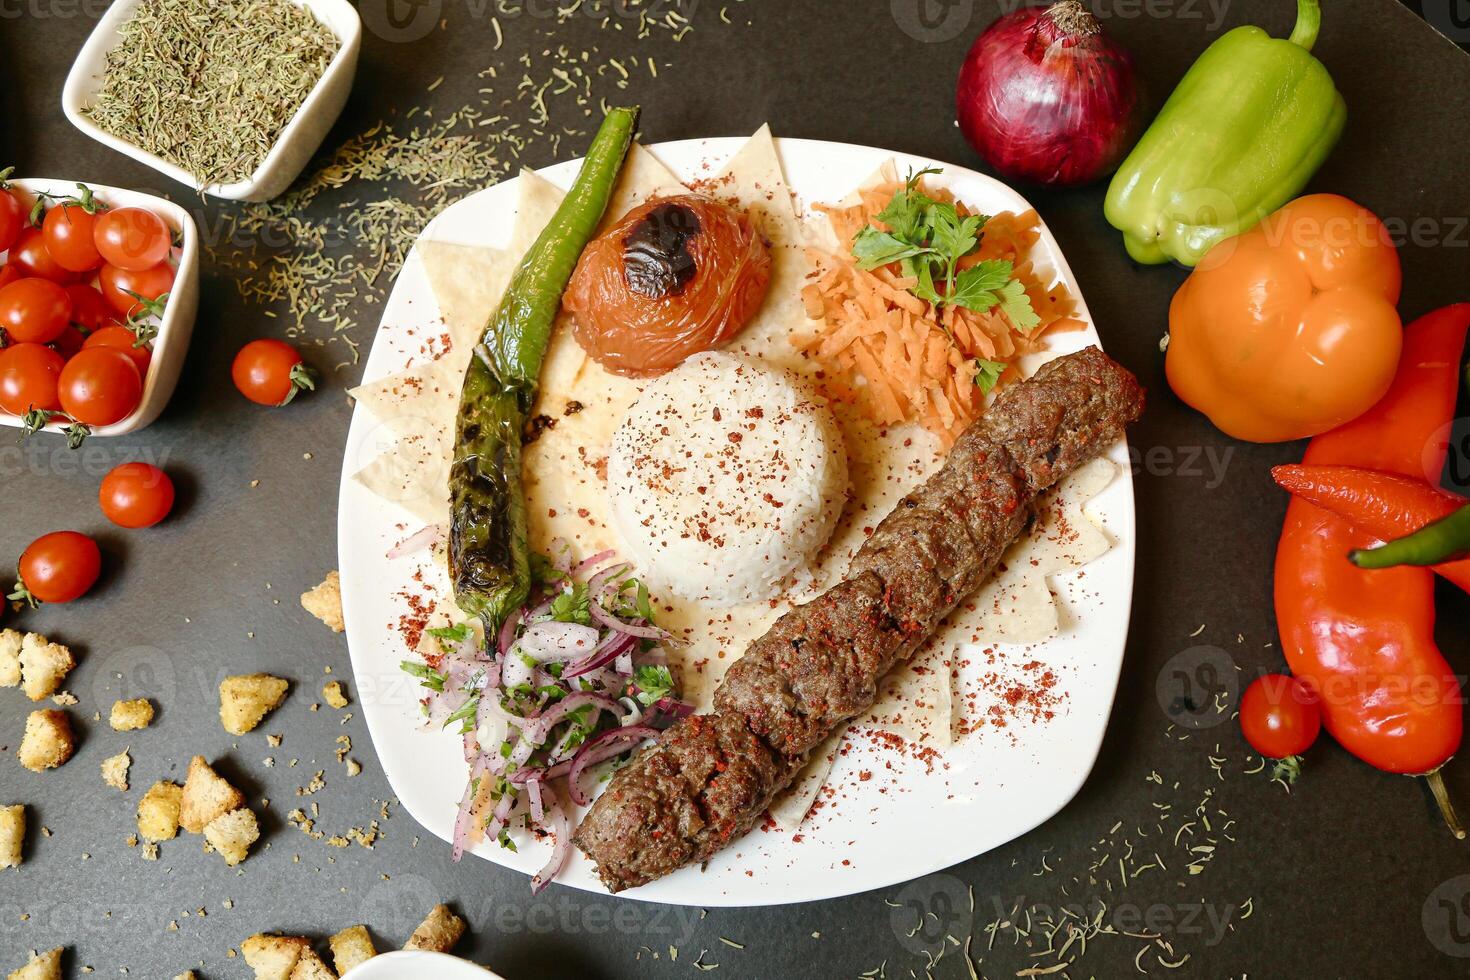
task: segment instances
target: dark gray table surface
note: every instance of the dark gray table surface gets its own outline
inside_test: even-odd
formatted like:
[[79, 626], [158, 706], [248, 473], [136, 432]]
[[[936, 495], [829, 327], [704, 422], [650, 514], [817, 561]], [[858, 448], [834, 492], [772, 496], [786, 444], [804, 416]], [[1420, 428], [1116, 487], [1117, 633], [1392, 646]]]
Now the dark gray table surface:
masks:
[[[0, 690], [0, 802], [27, 802], [33, 828], [23, 869], [0, 874], [0, 969], [14, 969], [28, 947], [71, 946], [70, 971], [164, 979], [193, 966], [207, 979], [248, 975], [231, 950], [254, 931], [280, 930], [320, 937], [362, 920], [391, 948], [436, 900], [451, 901], [472, 923], [461, 951], [511, 977], [690, 976], [718, 963], [718, 977], [969, 976], [962, 952], [968, 942], [976, 974], [995, 979], [1075, 961], [1055, 976], [1346, 977], [1467, 976], [1470, 963], [1470, 846], [1450, 839], [1419, 782], [1375, 772], [1323, 738], [1290, 794], [1251, 767], [1239, 730], [1225, 715], [1193, 732], [1166, 714], [1177, 669], [1217, 660], [1228, 679], [1278, 667], [1270, 566], [1286, 500], [1268, 481], [1267, 466], [1299, 458], [1300, 447], [1233, 444], [1169, 394], [1157, 346], [1180, 269], [1134, 267], [1101, 215], [1101, 188], [1031, 196], [1070, 257], [1109, 350], [1142, 376], [1154, 398], [1136, 432], [1139, 539], [1133, 622], [1122, 681], [1100, 760], [1080, 796], [1050, 822], [1005, 847], [913, 884], [816, 904], [736, 910], [666, 908], [554, 887], [533, 899], [524, 877], [471, 858], [459, 864], [393, 802], [360, 715], [312, 709], [327, 666], [352, 687], [346, 644], [301, 610], [296, 597], [336, 564], [336, 497], [350, 407], [343, 393], [361, 374], [329, 327], [309, 324], [303, 344], [326, 375], [323, 390], [280, 412], [249, 406], [228, 385], [228, 361], [246, 339], [279, 333], [285, 321], [240, 298], [228, 268], [205, 261], [200, 316], [182, 381], [164, 418], [145, 432], [68, 453], [55, 438], [0, 442], [0, 561], [9, 563], [36, 534], [66, 526], [97, 533], [108, 556], [104, 582], [84, 603], [11, 615], [8, 621], [65, 639], [81, 653], [69, 686], [80, 698], [81, 748], [65, 768], [36, 777], [13, 758], [29, 702]], [[496, 48], [492, 1], [424, 0], [410, 6], [363, 0], [368, 28], [354, 94], [324, 153], [381, 119], [509, 100], [503, 112], [530, 122], [521, 55], [544, 72], [558, 45], [635, 65], [625, 93], [594, 71], [592, 94], [641, 102], [645, 141], [748, 133], [768, 119], [778, 134], [876, 145], [974, 164], [952, 121], [953, 77], [970, 38], [997, 13], [993, 0], [820, 3], [687, 0], [688, 35], [548, 15], [552, 3], [500, 3], [503, 44]], [[1469, 296], [1470, 59], [1405, 8], [1387, 0], [1330, 3], [1319, 48], [1351, 107], [1345, 140], [1312, 184], [1349, 195], [1404, 228], [1405, 318]], [[231, 206], [206, 201], [81, 136], [59, 113], [61, 80], [102, 5], [68, 0], [0, 0], [0, 158], [22, 173], [167, 191], [212, 228]], [[179, 778], [193, 753], [210, 756], [255, 799], [269, 797], [264, 840], [238, 872], [181, 838], [151, 864], [126, 844], [138, 795], [157, 777]], [[1218, 31], [1249, 21], [1286, 34], [1293, 6], [1283, 0], [1104, 0], [1107, 27], [1137, 53], [1155, 103]], [[177, 516], [151, 532], [123, 533], [106, 525], [94, 502], [100, 473], [125, 458], [163, 459], [182, 489]], [[285, 735], [279, 749], [221, 732], [213, 689], [220, 675], [267, 669], [298, 683], [263, 730]], [[285, 824], [288, 810], [314, 801], [329, 835], [389, 814], [375, 848], [332, 848]], [[162, 708], [151, 730], [119, 736], [90, 718], [120, 695], [151, 694]], [[1457, 668], [1467, 665], [1470, 603], [1447, 588], [1440, 593], [1441, 639]], [[418, 190], [361, 180], [319, 199], [317, 213]], [[1053, 925], [1104, 910], [1101, 927], [1062, 956], [1044, 954]], [[581, 153], [586, 135], [530, 138], [520, 159], [537, 166]], [[129, 793], [103, 787], [97, 765], [126, 744], [135, 759]], [[1447, 0], [1424, 14], [1463, 42], [1470, 24]], [[380, 305], [356, 301], [353, 341], [370, 344]], [[366, 771], [349, 781], [332, 753], [344, 733]], [[894, 826], [893, 848], [927, 848], [923, 826]], [[585, 130], [587, 122], [554, 95], [552, 127]], [[1470, 812], [1470, 765], [1446, 770], [1451, 789]], [[327, 787], [302, 801], [296, 791], [324, 769]], [[245, 241], [266, 262], [284, 242]]]

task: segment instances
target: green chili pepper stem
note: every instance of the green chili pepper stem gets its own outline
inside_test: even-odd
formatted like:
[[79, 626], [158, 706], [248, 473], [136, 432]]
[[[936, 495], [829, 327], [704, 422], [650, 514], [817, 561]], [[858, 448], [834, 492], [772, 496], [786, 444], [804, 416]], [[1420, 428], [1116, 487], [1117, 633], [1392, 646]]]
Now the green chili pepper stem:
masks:
[[1462, 559], [1470, 555], [1470, 505], [1466, 505], [1448, 516], [1432, 523], [1410, 535], [1371, 549], [1356, 549], [1349, 555], [1354, 564], [1363, 569], [1381, 569], [1405, 565], [1416, 566], [1431, 566]]
[[1458, 840], [1466, 839], [1467, 833], [1456, 812], [1441, 773], [1441, 767], [1425, 775], [1431, 792], [1452, 835]]
[[1318, 36], [1321, 24], [1321, 13], [1319, 0], [1298, 0], [1297, 20], [1288, 41], [1300, 46], [1307, 51], [1311, 50]]

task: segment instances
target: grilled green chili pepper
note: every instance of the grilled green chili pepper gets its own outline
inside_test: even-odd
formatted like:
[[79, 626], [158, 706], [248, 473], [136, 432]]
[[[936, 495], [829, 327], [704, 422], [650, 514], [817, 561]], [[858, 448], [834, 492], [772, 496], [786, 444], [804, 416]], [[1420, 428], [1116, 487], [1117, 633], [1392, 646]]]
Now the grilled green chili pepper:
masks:
[[1297, 22], [1289, 40], [1276, 39], [1254, 25], [1235, 28], [1211, 44], [1195, 62], [1113, 178], [1104, 204], [1107, 221], [1122, 232], [1128, 252], [1138, 262], [1156, 264], [1172, 259], [1193, 267], [1216, 242], [1248, 230], [1299, 193], [1336, 144], [1345, 123], [1346, 106], [1325, 67], [1309, 53], [1319, 31], [1321, 15], [1318, 0], [1298, 0]]
[[1430, 566], [1461, 560], [1470, 556], [1470, 504], [1446, 517], [1427, 525], [1415, 533], [1374, 548], [1354, 550], [1350, 558], [1357, 566], [1367, 569], [1381, 569], [1403, 565]]
[[603, 216], [633, 136], [639, 110], [635, 107], [610, 109], [594, 139], [573, 186], [543, 232], [522, 259], [466, 370], [457, 422], [456, 446], [449, 479], [451, 502], [450, 563], [456, 602], [466, 612], [496, 627], [527, 599], [530, 581], [525, 502], [521, 481], [522, 432], [536, 395], [540, 370], [561, 298], [581, 254]]

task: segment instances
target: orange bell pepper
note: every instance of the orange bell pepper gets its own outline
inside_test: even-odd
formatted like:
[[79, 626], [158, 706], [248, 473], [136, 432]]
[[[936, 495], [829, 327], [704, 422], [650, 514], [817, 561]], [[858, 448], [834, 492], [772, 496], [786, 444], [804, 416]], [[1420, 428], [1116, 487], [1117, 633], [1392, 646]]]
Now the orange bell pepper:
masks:
[[1172, 390], [1230, 436], [1252, 442], [1278, 442], [1318, 435], [1357, 417], [1379, 401], [1392, 382], [1403, 343], [1402, 324], [1395, 309], [1402, 283], [1397, 251], [1377, 216], [1340, 195], [1318, 194], [1295, 199], [1246, 233], [1216, 244], [1180, 288], [1171, 303], [1167, 374]]
[[[1349, 550], [1376, 542], [1373, 534], [1297, 495], [1289, 505], [1275, 565], [1275, 604], [1284, 653], [1292, 672], [1320, 696], [1325, 727], [1345, 749], [1377, 768], [1396, 773], [1427, 775], [1452, 827], [1461, 836], [1436, 771], [1459, 749], [1463, 732], [1463, 699], [1457, 676], [1435, 643], [1434, 572], [1421, 567], [1362, 570], [1347, 560]], [[1303, 462], [1309, 466], [1353, 466], [1418, 477], [1426, 470], [1425, 447], [1454, 412], [1461, 351], [1470, 325], [1470, 304], [1459, 304], [1426, 315], [1408, 327], [1403, 359], [1389, 393], [1370, 412], [1311, 442]]]

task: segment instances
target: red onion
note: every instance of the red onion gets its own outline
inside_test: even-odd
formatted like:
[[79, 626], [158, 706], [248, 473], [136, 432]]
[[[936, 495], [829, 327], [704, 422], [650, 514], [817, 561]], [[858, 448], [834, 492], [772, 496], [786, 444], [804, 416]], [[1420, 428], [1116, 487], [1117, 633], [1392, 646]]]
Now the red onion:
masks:
[[625, 713], [620, 704], [608, 695], [590, 692], [581, 692], [568, 695], [544, 711], [527, 720], [521, 737], [538, 745], [544, 743], [558, 723], [570, 713], [584, 706], [591, 705], [601, 711], [607, 711], [620, 720]]
[[569, 794], [573, 802], [580, 806], [588, 805], [591, 801], [579, 785], [580, 776], [587, 767], [627, 751], [632, 745], [658, 735], [657, 729], [644, 725], [636, 725], [627, 727], [607, 730], [585, 743], [572, 763], [567, 782]]
[[569, 665], [562, 673], [562, 678], [567, 681], [579, 678], [603, 667], [614, 660], [620, 653], [631, 650], [637, 641], [633, 635], [614, 631], [605, 639], [591, 655]]
[[544, 779], [539, 773], [535, 778], [529, 779], [526, 784], [527, 793], [531, 817], [534, 823], [540, 824], [544, 821], [545, 815], [542, 794], [542, 786]]
[[976, 39], [960, 72], [957, 90], [958, 121], [967, 140], [995, 171], [1005, 176], [1048, 185], [1072, 186], [1091, 182], [1112, 171], [1133, 142], [1138, 122], [1138, 89], [1132, 56], [1107, 35], [1080, 0], [1062, 0], [1047, 7], [1025, 7], [999, 18]]
[[516, 804], [519, 796], [508, 792], [503, 794], [492, 813], [491, 818], [487, 823], [484, 832], [484, 839], [492, 841], [498, 839], [501, 832], [505, 827]]
[[616, 552], [611, 549], [607, 549], [584, 560], [571, 569], [571, 575], [575, 577], [583, 575], [615, 556]]
[[650, 718], [650, 723], [658, 727], [665, 727], [694, 713], [695, 707], [690, 703], [669, 697], [665, 697], [658, 700], [653, 706], [653, 711], [657, 716]]
[[387, 552], [386, 557], [390, 559], [397, 559], [427, 548], [433, 548], [448, 535], [446, 526], [442, 524], [432, 524], [427, 526], [400, 542]]
[[[534, 875], [531, 882], [532, 894], [540, 893], [560, 873], [571, 853], [571, 831], [570, 822], [553, 788], [548, 785], [540, 789], [546, 795], [544, 818], [536, 821], [543, 825], [550, 823], [549, 829], [554, 838], [552, 852], [545, 866]], [[534, 785], [539, 786], [540, 779]]]
[[599, 641], [599, 632], [596, 628], [575, 623], [547, 622], [536, 624], [526, 629], [518, 641], [518, 647], [540, 662], [575, 660], [586, 656], [597, 648]]
[[476, 781], [488, 771], [489, 761], [487, 757], [481, 756], [472, 767], [469, 779], [457, 813], [453, 833], [452, 861], [459, 862], [464, 851], [469, 845], [475, 818], [473, 807], [477, 786]]
[[533, 779], [542, 779], [548, 781], [558, 779], [565, 775], [569, 772], [574, 759], [569, 759], [544, 769], [525, 767], [513, 770], [506, 777], [507, 781], [516, 787], [521, 787]]
[[505, 656], [513, 645], [516, 633], [525, 616], [525, 610], [521, 609], [516, 611], [514, 615], [507, 617], [497, 636], [497, 648], [500, 655]]
[[[492, 720], [501, 722], [505, 729], [500, 734], [499, 741], [503, 741], [511, 726], [519, 727], [525, 724], [525, 719], [507, 712], [500, 703], [501, 698], [498, 689], [488, 689], [482, 692], [477, 706], [476, 729], [488, 727]], [[490, 747], [498, 759], [499, 743]]]
[[608, 630], [650, 640], [672, 640], [671, 634], [661, 628], [650, 626], [641, 626], [621, 621], [595, 602], [591, 602], [588, 607], [592, 619]]
[[588, 582], [588, 590], [594, 601], [600, 599], [605, 588], [615, 576], [630, 571], [632, 566], [628, 563], [624, 562], [609, 567], [595, 574]]

